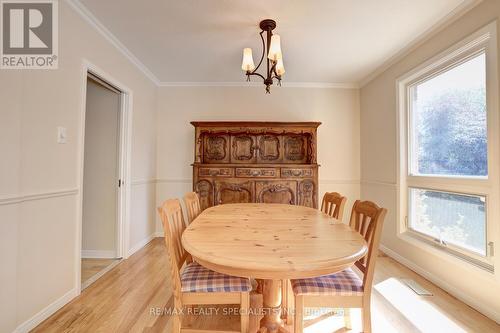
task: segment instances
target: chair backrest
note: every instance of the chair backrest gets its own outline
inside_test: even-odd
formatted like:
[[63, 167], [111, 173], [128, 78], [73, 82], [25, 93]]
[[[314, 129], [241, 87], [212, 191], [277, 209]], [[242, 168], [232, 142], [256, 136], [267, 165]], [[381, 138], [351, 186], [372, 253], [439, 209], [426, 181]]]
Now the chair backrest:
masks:
[[347, 198], [336, 192], [326, 192], [323, 197], [321, 207], [321, 211], [341, 221], [343, 217], [344, 208]]
[[354, 204], [352, 210], [350, 222], [350, 226], [361, 234], [364, 238], [368, 245], [368, 251], [366, 256], [356, 262], [355, 264], [363, 274], [363, 286], [366, 291], [370, 290], [373, 282], [373, 278], [374, 270], [383, 224], [387, 210], [370, 201], [363, 201], [357, 200]]
[[188, 252], [183, 247], [181, 241], [182, 234], [186, 227], [183, 216], [181, 205], [179, 199], [171, 199], [166, 201], [158, 208], [158, 212], [161, 218], [163, 226], [165, 238], [165, 242], [170, 263], [171, 272], [173, 283], [173, 292], [176, 304], [180, 304], [181, 292], [180, 269], [189, 256]]
[[197, 193], [193, 192], [189, 192], [184, 195], [184, 201], [187, 211], [188, 220], [188, 224], [189, 224], [201, 213], [201, 209], [199, 197], [198, 197]]

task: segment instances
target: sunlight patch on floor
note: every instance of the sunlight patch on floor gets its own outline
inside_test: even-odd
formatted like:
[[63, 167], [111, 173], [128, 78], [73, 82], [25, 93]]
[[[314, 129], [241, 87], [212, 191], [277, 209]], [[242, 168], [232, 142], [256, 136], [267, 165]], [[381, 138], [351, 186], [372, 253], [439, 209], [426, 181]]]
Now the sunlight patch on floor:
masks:
[[395, 325], [389, 321], [387, 317], [387, 313], [385, 313], [372, 304], [371, 312], [372, 328], [373, 333], [402, 333], [401, 329], [396, 328], [399, 326]]
[[374, 288], [377, 291], [389, 302], [413, 325], [419, 330], [423, 332], [452, 332], [457, 333], [466, 332], [465, 330], [434, 306], [424, 297], [417, 295], [412, 290], [395, 278], [390, 278], [375, 285]]

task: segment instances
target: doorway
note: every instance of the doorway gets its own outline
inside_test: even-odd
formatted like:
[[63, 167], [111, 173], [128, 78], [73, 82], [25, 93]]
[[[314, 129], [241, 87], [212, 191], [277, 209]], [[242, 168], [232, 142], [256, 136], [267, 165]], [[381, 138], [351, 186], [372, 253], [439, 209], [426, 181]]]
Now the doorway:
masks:
[[81, 289], [86, 288], [118, 263], [121, 259], [120, 242], [120, 207], [122, 186], [122, 156], [121, 151], [122, 125], [122, 91], [91, 72], [87, 73], [85, 112], [82, 198], [81, 269]]

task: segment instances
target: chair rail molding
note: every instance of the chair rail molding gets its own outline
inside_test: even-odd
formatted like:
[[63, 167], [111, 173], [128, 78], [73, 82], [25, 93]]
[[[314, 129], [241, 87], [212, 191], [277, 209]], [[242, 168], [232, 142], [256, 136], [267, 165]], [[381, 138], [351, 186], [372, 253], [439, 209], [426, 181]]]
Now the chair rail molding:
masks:
[[361, 181], [357, 179], [321, 179], [320, 177], [319, 182], [319, 184], [323, 184], [327, 185], [330, 184], [349, 185], [360, 185], [361, 183]]
[[361, 185], [380, 186], [395, 188], [399, 187], [398, 186], [398, 184], [394, 182], [383, 181], [371, 180], [361, 180]]
[[146, 185], [151, 184], [155, 184], [157, 183], [157, 179], [152, 178], [150, 179], [140, 179], [132, 180], [131, 183], [132, 186]]
[[160, 179], [156, 179], [156, 183], [159, 184], [165, 183], [169, 184], [176, 183], [186, 183], [190, 184], [192, 183], [192, 179], [184, 179], [178, 178], [180, 179], [176, 179], [158, 178]]
[[29, 201], [42, 200], [53, 198], [69, 196], [77, 195], [79, 192], [79, 188], [72, 188], [70, 189], [65, 189], [55, 190], [43, 192], [23, 194], [13, 195], [9, 195], [0, 197], [0, 206], [5, 205], [19, 204], [20, 203]]

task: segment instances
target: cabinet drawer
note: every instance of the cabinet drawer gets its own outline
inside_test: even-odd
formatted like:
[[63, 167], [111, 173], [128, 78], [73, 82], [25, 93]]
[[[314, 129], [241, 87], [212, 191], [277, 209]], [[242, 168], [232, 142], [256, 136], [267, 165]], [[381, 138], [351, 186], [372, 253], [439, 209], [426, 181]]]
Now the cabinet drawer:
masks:
[[279, 169], [271, 168], [236, 168], [236, 177], [263, 177], [272, 178], [279, 177]]
[[223, 177], [231, 177], [233, 174], [233, 169], [229, 168], [199, 168], [199, 173], [198, 171], [199, 176], [204, 176]]
[[281, 177], [311, 177], [315, 174], [314, 173], [313, 169], [309, 168], [282, 168], [281, 171]]

